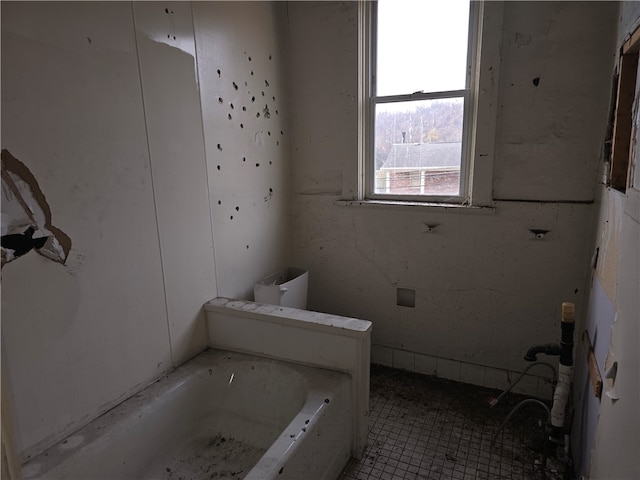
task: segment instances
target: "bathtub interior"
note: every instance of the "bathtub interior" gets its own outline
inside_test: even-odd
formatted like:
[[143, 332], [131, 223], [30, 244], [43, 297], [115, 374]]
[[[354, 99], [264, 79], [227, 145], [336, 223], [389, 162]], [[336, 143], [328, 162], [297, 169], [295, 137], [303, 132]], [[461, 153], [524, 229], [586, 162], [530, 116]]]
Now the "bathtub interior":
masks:
[[[299, 435], [315, 426], [315, 432], [344, 431], [340, 420], [331, 420], [324, 426], [318, 413], [333, 400], [348, 394], [346, 375], [248, 355], [213, 350], [209, 350], [156, 382], [24, 465], [23, 474], [24, 479], [41, 478], [141, 478], [145, 479], [212, 478], [251, 478], [252, 468], [257, 467], [262, 473], [252, 478], [264, 478], [281, 470], [301, 444]], [[305, 447], [324, 450], [326, 446], [312, 445]], [[344, 463], [344, 454], [340, 453], [335, 460]], [[287, 472], [295, 472], [287, 465]]]

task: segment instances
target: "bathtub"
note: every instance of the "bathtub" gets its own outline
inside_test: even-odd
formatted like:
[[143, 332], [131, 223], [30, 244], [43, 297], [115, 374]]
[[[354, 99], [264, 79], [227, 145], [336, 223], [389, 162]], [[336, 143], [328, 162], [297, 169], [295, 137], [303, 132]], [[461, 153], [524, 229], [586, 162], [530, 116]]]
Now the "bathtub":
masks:
[[350, 392], [347, 374], [244, 354], [209, 349], [25, 464], [22, 473], [24, 479], [212, 479], [217, 478], [276, 479], [336, 479], [349, 459], [352, 434], [349, 418]]

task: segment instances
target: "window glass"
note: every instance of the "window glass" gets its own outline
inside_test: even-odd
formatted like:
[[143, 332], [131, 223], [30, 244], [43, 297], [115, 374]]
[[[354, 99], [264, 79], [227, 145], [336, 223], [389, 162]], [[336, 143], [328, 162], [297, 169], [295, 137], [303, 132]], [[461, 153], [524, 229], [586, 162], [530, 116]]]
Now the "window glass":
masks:
[[469, 18], [469, 1], [459, 0], [378, 0], [377, 5], [376, 66], [376, 96], [407, 94], [419, 91], [432, 92], [464, 89], [466, 85], [466, 76]]
[[372, 80], [372, 131], [369, 135], [371, 153], [369, 163], [369, 193], [376, 196], [431, 197], [463, 197], [468, 166], [464, 155], [468, 121], [465, 117], [469, 95], [467, 74], [469, 66], [468, 54], [470, 2], [466, 0], [431, 1], [423, 0], [378, 0], [376, 4], [374, 53], [375, 57], [375, 74]]
[[402, 102], [380, 103], [375, 106], [375, 143], [374, 147], [375, 177], [374, 194], [421, 195], [440, 195], [455, 196], [460, 194], [460, 173], [462, 153], [463, 121], [464, 99], [459, 97], [442, 99]]

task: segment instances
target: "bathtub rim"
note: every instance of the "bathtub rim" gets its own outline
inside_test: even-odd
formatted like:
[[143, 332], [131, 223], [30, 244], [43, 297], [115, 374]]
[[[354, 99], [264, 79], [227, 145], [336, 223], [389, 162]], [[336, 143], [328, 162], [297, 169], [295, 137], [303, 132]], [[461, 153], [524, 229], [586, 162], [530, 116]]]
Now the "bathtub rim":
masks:
[[[170, 393], [191, 380], [200, 381], [197, 377], [207, 377], [207, 370], [216, 367], [228, 370], [229, 361], [233, 363], [244, 362], [248, 364], [255, 363], [272, 362], [296, 375], [303, 384], [303, 400], [300, 407], [282, 427], [272, 443], [266, 446], [262, 457], [251, 468], [248, 473], [263, 460], [264, 456], [276, 442], [280, 442], [286, 431], [299, 422], [302, 417], [308, 418], [310, 414], [306, 411], [310, 404], [320, 403], [321, 395], [325, 394], [332, 400], [335, 392], [331, 388], [344, 388], [348, 394], [348, 387], [342, 386], [348, 384], [348, 377], [345, 373], [263, 356], [208, 347], [184, 363], [161, 375], [149, 384], [131, 395], [96, 418], [91, 420], [62, 439], [20, 465], [21, 478], [28, 480], [37, 480], [48, 478], [53, 474], [57, 478], [62, 478], [69, 471], [66, 462], [73, 462], [73, 457], [103, 451], [100, 442], [108, 441], [109, 435], [119, 434], [119, 429], [126, 428], [129, 420], [145, 410], [153, 407], [153, 402], [160, 398], [162, 393]], [[75, 446], [66, 446], [68, 441], [74, 442], [77, 437], [83, 438], [83, 442]], [[31, 473], [24, 469], [39, 467]], [[229, 373], [223, 370], [223, 374]]]
[[[270, 305], [224, 297], [217, 297], [204, 304], [205, 318], [207, 325], [210, 347], [250, 354], [348, 373], [351, 378], [351, 410], [353, 414], [353, 435], [351, 453], [354, 458], [362, 458], [367, 443], [368, 435], [370, 365], [372, 321], [281, 306]], [[300, 348], [301, 342], [307, 342], [316, 348]]]

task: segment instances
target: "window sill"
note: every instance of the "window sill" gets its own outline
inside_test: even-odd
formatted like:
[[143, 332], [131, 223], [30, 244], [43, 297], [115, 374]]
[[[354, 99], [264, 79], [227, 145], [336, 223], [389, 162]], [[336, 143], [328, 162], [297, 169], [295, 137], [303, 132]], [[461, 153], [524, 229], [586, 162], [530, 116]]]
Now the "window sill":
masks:
[[379, 200], [337, 200], [336, 205], [348, 207], [379, 208], [410, 210], [422, 212], [428, 211], [437, 212], [447, 212], [467, 214], [478, 214], [491, 215], [495, 214], [495, 207], [485, 206], [476, 206], [456, 204], [401, 201]]

